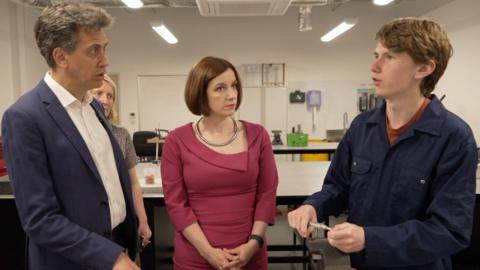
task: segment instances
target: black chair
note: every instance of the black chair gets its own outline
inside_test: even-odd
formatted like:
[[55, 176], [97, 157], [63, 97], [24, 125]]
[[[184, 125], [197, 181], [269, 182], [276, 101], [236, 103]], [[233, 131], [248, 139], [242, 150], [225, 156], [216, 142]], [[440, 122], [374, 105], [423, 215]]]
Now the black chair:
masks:
[[[154, 138], [160, 137], [160, 140], [164, 139], [165, 137], [162, 136], [162, 131], [168, 134], [168, 130], [157, 130], [157, 132], [151, 131], [138, 131], [133, 134], [133, 142], [135, 150], [137, 155], [141, 160], [146, 161], [157, 160], [156, 153], [156, 143], [149, 143], [148, 140]], [[158, 158], [160, 158], [162, 153], [163, 143], [160, 141], [158, 151]]]
[[[138, 157], [142, 160], [148, 161], [157, 159], [156, 158], [156, 144], [154, 143], [148, 143], [147, 140], [153, 138], [158, 137], [157, 133], [153, 131], [138, 131], [133, 133], [133, 142], [136, 153]], [[161, 154], [161, 148], [159, 144], [159, 157]]]

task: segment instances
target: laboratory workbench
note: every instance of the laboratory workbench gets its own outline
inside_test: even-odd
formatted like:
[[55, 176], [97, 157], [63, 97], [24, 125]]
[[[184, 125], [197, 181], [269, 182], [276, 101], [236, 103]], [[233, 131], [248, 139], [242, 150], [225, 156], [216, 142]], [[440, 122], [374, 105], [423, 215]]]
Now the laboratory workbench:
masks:
[[[277, 165], [279, 176], [279, 184], [277, 192], [277, 205], [291, 205], [300, 204], [312, 193], [321, 189], [323, 183], [323, 179], [329, 166], [329, 162], [278, 162]], [[152, 167], [155, 168], [155, 165], [149, 164], [139, 164], [137, 167], [137, 172], [142, 187], [145, 207], [150, 228], [155, 228], [154, 207], [164, 207], [164, 201], [161, 186], [161, 180], [159, 170], [154, 172], [155, 176], [154, 184], [146, 184], [144, 178], [145, 171], [150, 172]], [[14, 221], [14, 233], [21, 239], [16, 239], [14, 244], [18, 246], [24, 246], [25, 237], [19, 223], [12, 194], [2, 194], [0, 198], [0, 208], [9, 208], [10, 223]], [[142, 270], [154, 270], [158, 259], [156, 255], [155, 245], [150, 245], [141, 253]], [[290, 262], [305, 263], [309, 261], [304, 252], [303, 256], [293, 256], [288, 258], [280, 257], [270, 257], [269, 261], [273, 263]], [[295, 250], [303, 250], [305, 253], [305, 247], [300, 243], [294, 245], [272, 246], [267, 247], [270, 251]], [[151, 242], [155, 244], [155, 232], [152, 236]], [[4, 245], [13, 240], [9, 238], [10, 240], [5, 239]], [[15, 254], [17, 259], [22, 252]], [[3, 178], [4, 182], [7, 183], [8, 178]], [[23, 249], [20, 247], [16, 251]]]
[[[293, 205], [300, 204], [311, 194], [321, 189], [325, 175], [328, 169], [330, 162], [277, 162], [277, 166], [279, 175], [279, 184], [277, 192], [277, 205]], [[3, 263], [17, 263], [9, 269], [23, 269], [23, 260], [25, 237], [20, 225], [13, 198], [14, 198], [9, 187], [8, 176], [0, 177], [0, 211], [2, 214], [2, 220], [8, 220], [7, 224], [2, 225], [2, 231], [0, 235], [0, 254], [6, 258], [0, 258]], [[153, 165], [155, 177], [154, 184], [146, 184], [144, 178], [144, 172], [151, 172], [152, 164], [140, 164], [137, 168], [140, 182], [143, 192], [144, 202], [150, 227], [155, 229], [154, 207], [164, 207], [164, 202], [158, 165]], [[480, 250], [480, 231], [480, 187], [479, 178], [477, 178], [477, 193], [474, 222], [474, 227], [471, 244], [469, 248], [458, 255], [461, 260], [476, 260], [474, 254]], [[147, 270], [154, 270], [158, 258], [155, 245], [149, 245], [141, 254], [142, 269]], [[309, 260], [304, 256], [293, 257], [285, 259], [270, 257], [268, 261], [272, 263], [279, 262], [306, 262]], [[286, 248], [292, 250], [305, 250], [301, 245], [293, 244], [295, 245], [277, 247], [273, 246], [269, 246], [269, 251], [282, 250]], [[154, 243], [155, 233], [152, 236], [152, 243]]]
[[326, 142], [324, 143], [308, 143], [308, 145], [303, 147], [299, 146], [292, 146], [280, 145], [276, 145], [272, 146], [274, 154], [314, 154], [325, 153], [330, 155], [334, 153], [335, 152], [337, 148], [339, 143], [335, 142]]

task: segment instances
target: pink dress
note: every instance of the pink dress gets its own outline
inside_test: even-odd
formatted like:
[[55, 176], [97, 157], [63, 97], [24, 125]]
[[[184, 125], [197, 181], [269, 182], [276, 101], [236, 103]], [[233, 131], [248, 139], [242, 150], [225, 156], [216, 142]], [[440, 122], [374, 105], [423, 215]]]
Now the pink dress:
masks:
[[[182, 235], [181, 231], [194, 222], [198, 223], [212, 246], [218, 248], [233, 248], [247, 242], [252, 229], [253, 221], [263, 221], [269, 224], [274, 224], [276, 207], [276, 190], [278, 183], [278, 176], [272, 150], [270, 139], [265, 129], [259, 125], [242, 121], [245, 128], [249, 150], [234, 154], [222, 154], [214, 151], [203, 144], [197, 139], [191, 124], [185, 125], [176, 129], [169, 134], [163, 148], [161, 167], [162, 180], [166, 206], [176, 230], [174, 245], [174, 268], [179, 270], [204, 269], [212, 269], [208, 262], [202, 258], [193, 245]], [[266, 244], [251, 259], [243, 269], [248, 270], [259, 270], [268, 268]]]

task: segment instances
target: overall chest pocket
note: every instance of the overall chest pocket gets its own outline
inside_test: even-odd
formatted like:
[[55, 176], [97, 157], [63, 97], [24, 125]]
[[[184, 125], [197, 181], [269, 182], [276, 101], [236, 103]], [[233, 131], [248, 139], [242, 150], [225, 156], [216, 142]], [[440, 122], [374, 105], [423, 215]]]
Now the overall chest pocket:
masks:
[[362, 175], [368, 173], [371, 169], [373, 165], [374, 164], [370, 161], [369, 160], [358, 157], [354, 157], [352, 163], [351, 167], [351, 171], [353, 174]]
[[365, 199], [365, 192], [367, 191], [372, 179], [374, 171], [374, 163], [367, 159], [359, 157], [353, 157], [353, 159], [350, 168], [351, 175], [350, 194], [350, 204], [352, 207], [352, 204], [357, 205]]
[[423, 217], [426, 209], [428, 206], [428, 194], [431, 180], [428, 174], [417, 168], [410, 166], [400, 166], [397, 170], [394, 176], [393, 195], [394, 210], [399, 216], [399, 217], [404, 219], [419, 218]]

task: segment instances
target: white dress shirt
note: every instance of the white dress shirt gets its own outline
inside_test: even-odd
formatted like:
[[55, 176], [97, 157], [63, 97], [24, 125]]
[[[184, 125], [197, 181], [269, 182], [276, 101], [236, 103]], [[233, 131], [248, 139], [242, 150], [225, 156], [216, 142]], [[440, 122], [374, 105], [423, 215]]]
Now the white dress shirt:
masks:
[[108, 197], [112, 229], [124, 221], [126, 214], [126, 210], [125, 201], [117, 169], [112, 146], [108, 135], [104, 127], [96, 115], [94, 110], [90, 105], [93, 99], [91, 94], [87, 92], [82, 103], [77, 99], [61, 85], [47, 72], [44, 78], [45, 83], [49, 86], [67, 112], [86, 144], [102, 180], [105, 189]]

